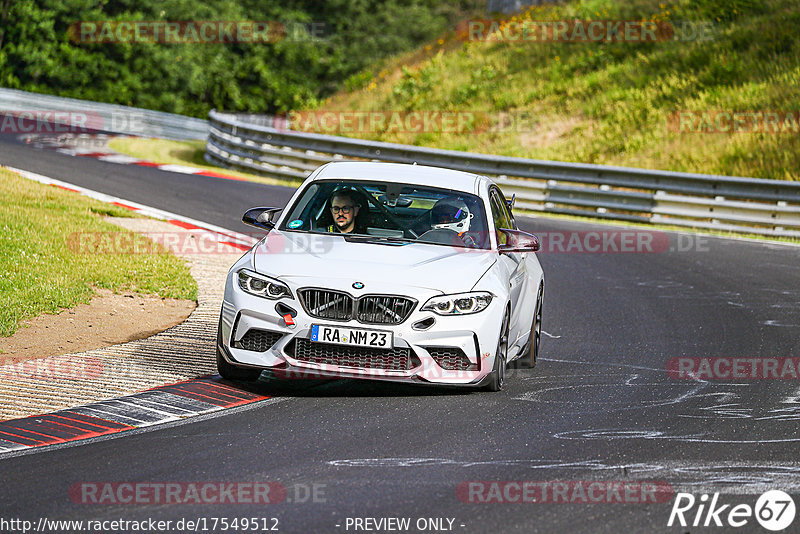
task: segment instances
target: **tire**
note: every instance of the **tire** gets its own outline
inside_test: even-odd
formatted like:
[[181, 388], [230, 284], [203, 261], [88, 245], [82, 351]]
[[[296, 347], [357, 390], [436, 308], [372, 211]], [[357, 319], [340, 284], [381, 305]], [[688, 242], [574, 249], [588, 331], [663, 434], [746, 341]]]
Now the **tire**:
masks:
[[505, 380], [508, 352], [509, 313], [507, 312], [504, 317], [500, 332], [496, 353], [494, 361], [494, 366], [490, 376], [489, 382], [485, 386], [485, 391], [496, 392], [501, 391], [505, 384]]
[[216, 356], [218, 373], [224, 378], [229, 380], [254, 381], [260, 377], [261, 373], [261, 369], [254, 368], [235, 365], [228, 362], [223, 356], [220, 348], [222, 339], [221, 334], [221, 323], [218, 329], [216, 352]]
[[536, 366], [541, 339], [541, 327], [543, 299], [543, 286], [540, 286], [537, 296], [536, 305], [536, 309], [532, 321], [529, 339], [524, 348], [520, 351], [520, 356], [509, 364], [511, 367], [519, 369], [532, 369]]
[[529, 368], [535, 368], [537, 361], [541, 343], [542, 320], [543, 300], [543, 286], [540, 286], [537, 298], [537, 304], [536, 311], [534, 315], [533, 325], [531, 331], [531, 338], [529, 358]]

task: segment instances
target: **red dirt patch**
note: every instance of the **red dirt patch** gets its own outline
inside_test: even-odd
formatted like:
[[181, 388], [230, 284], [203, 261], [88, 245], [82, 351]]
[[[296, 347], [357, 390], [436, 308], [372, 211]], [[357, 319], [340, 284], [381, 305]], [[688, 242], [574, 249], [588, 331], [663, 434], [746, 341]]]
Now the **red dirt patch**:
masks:
[[12, 336], [0, 339], [0, 365], [7, 359], [15, 362], [95, 349], [148, 337], [181, 323], [192, 313], [196, 306], [196, 302], [176, 299], [166, 299], [156, 296], [128, 292], [117, 294], [100, 288], [89, 304], [82, 304], [70, 309], [66, 309], [55, 315], [44, 314], [24, 322]]

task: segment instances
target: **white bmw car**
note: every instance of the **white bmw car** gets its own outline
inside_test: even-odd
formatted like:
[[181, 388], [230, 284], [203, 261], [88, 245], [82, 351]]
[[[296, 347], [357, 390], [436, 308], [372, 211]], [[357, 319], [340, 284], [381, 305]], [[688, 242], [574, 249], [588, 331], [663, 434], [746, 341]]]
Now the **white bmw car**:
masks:
[[540, 246], [536, 237], [517, 229], [509, 203], [492, 179], [470, 173], [424, 166], [365, 162], [337, 162], [324, 165], [313, 172], [293, 195], [285, 208], [254, 208], [247, 211], [242, 221], [269, 233], [233, 265], [227, 278], [218, 332], [217, 361], [221, 377], [237, 380], [257, 380], [264, 369], [281, 378], [334, 377], [470, 386], [496, 391], [504, 386], [507, 363], [518, 358], [534, 366], [540, 344], [544, 275], [535, 253]]

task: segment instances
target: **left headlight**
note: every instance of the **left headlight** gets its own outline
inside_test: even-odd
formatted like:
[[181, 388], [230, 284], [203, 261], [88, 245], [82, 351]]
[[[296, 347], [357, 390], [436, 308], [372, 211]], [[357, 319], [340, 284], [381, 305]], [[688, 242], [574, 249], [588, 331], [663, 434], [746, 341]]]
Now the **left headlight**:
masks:
[[293, 298], [291, 291], [287, 285], [275, 279], [246, 270], [240, 270], [237, 274], [239, 287], [246, 292], [261, 297], [274, 300], [285, 297]]
[[433, 297], [427, 301], [421, 309], [423, 311], [432, 311], [437, 314], [450, 316], [455, 315], [463, 315], [477, 313], [488, 307], [493, 297], [492, 293], [486, 292], [470, 292], [457, 294]]

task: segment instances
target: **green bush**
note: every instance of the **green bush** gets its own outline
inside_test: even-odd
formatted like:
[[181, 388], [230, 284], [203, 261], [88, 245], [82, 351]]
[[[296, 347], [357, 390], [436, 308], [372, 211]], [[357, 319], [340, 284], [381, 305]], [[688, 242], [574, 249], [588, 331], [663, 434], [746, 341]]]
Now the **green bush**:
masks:
[[[354, 0], [295, 0], [279, 3], [266, 3], [260, 0], [173, 0], [0, 0], [0, 86], [205, 117], [211, 108], [235, 111], [274, 113], [315, 105], [318, 101], [344, 86], [353, 91], [368, 81], [370, 67], [390, 55], [408, 50], [447, 31], [456, 21], [479, 8], [480, 0]], [[69, 25], [81, 21], [278, 21], [288, 29], [287, 37], [274, 43], [83, 43], [70, 40]], [[321, 35], [308, 33], [302, 24], [316, 23]]]
[[536, 118], [536, 126], [525, 131], [473, 132], [463, 135], [445, 132], [407, 133], [374, 132], [370, 137], [400, 143], [423, 143], [433, 147], [536, 158], [780, 179], [800, 179], [800, 137], [795, 133], [727, 133], [707, 134], [675, 131], [669, 127], [669, 118], [678, 111], [797, 111], [800, 107], [800, 39], [796, 39], [800, 21], [800, 6], [796, 0], [747, 1], [743, 0], [578, 0], [536, 7], [516, 15], [517, 20], [652, 20], [708, 29], [705, 40], [668, 40], [656, 42], [506, 42], [500, 41], [448, 43], [422, 61], [416, 54], [411, 62], [395, 61], [394, 75], [374, 80], [367, 90], [335, 98], [330, 105], [337, 109], [338, 101], [357, 109], [431, 109], [499, 111]]

